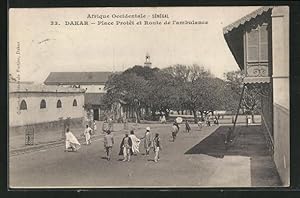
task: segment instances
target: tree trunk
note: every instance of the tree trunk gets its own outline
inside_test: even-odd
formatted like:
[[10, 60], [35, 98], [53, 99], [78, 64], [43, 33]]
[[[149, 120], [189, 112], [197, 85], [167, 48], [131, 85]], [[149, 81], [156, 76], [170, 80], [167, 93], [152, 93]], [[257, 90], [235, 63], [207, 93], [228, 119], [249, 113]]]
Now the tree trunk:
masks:
[[254, 116], [254, 111], [253, 110], [251, 111], [252, 123], [255, 123]]
[[194, 122], [197, 123], [198, 123], [198, 121], [196, 111], [195, 109], [192, 110], [194, 117]]
[[155, 115], [156, 111], [153, 107], [151, 110], [152, 118], [152, 120], [155, 120]]
[[136, 123], [140, 123], [140, 115], [138, 107], [135, 112], [136, 122]]

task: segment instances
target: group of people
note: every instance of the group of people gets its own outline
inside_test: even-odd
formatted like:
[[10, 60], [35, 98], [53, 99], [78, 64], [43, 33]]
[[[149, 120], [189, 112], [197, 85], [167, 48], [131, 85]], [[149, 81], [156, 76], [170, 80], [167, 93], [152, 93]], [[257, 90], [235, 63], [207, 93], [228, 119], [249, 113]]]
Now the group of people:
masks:
[[[144, 136], [140, 139], [135, 135], [133, 130], [130, 131], [130, 134], [126, 133], [121, 142], [120, 147], [119, 155], [123, 155], [123, 161], [130, 161], [132, 155], [136, 155], [140, 152], [139, 147], [142, 139], [144, 143], [145, 153], [146, 156], [150, 154], [150, 151], [152, 147], [155, 154], [154, 159], [155, 162], [158, 162], [159, 158], [159, 152], [161, 149], [161, 145], [159, 135], [157, 132], [152, 140], [152, 136], [150, 131], [150, 127], [147, 127]], [[111, 151], [114, 143], [114, 139], [110, 131], [107, 131], [104, 137], [104, 148], [105, 146], [107, 160], [110, 160], [111, 156]]]
[[[129, 135], [126, 131], [125, 136], [121, 142], [119, 155], [123, 155], [123, 161], [130, 161], [132, 155], [137, 155], [140, 151], [139, 147], [142, 140], [144, 142], [145, 154], [146, 156], [150, 154], [152, 148], [155, 154], [154, 159], [155, 162], [158, 162], [159, 158], [159, 153], [161, 149], [161, 145], [159, 135], [160, 134], [156, 133], [153, 139], [150, 131], [150, 127], [147, 127], [144, 136], [140, 139], [135, 135], [133, 130], [131, 130]], [[81, 145], [78, 140], [71, 131], [67, 127], [65, 135], [66, 136], [65, 141], [65, 151], [70, 151], [74, 152], [81, 148]], [[104, 147], [106, 152], [106, 156], [107, 160], [110, 160], [113, 146], [115, 142], [114, 141], [114, 137], [109, 129], [105, 131], [104, 140]], [[91, 135], [93, 134], [93, 130], [87, 125], [82, 135], [85, 139], [86, 145], [91, 145]]]
[[[78, 140], [69, 129], [68, 127], [66, 130], [65, 138], [65, 142], [66, 144], [65, 151], [77, 151], [81, 146], [81, 145]], [[91, 143], [91, 137], [94, 133], [95, 135], [96, 127], [94, 124], [94, 130], [88, 125], [86, 125], [86, 127], [83, 133], [82, 134], [85, 138], [86, 145], [90, 145]]]

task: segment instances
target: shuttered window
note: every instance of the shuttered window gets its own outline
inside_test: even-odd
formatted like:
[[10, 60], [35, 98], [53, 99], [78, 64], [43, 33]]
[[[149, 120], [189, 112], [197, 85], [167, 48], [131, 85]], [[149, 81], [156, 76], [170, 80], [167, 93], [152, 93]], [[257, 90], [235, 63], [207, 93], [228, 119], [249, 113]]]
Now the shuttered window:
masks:
[[268, 61], [268, 36], [267, 25], [262, 25], [260, 28], [260, 38], [259, 36], [260, 40], [259, 45], [260, 53], [259, 53], [260, 55], [259, 60], [262, 61]]
[[251, 29], [248, 33], [247, 31], [247, 40], [246, 44], [247, 48], [247, 62], [268, 62], [268, 37], [267, 24], [262, 24], [264, 25], [259, 26], [255, 29]]

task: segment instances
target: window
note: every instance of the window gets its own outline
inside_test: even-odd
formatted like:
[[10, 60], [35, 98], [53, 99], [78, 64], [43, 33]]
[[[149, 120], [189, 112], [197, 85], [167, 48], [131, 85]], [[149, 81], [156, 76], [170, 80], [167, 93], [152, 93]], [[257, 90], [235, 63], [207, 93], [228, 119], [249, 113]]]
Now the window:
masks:
[[77, 106], [77, 100], [75, 98], [73, 101], [73, 106]]
[[20, 110], [27, 110], [27, 105], [25, 100], [22, 100], [20, 104]]
[[57, 108], [61, 108], [62, 107], [62, 103], [61, 100], [58, 100], [57, 103]]
[[46, 108], [46, 102], [43, 98], [43, 100], [41, 100], [40, 105], [40, 109], [42, 109]]
[[261, 24], [263, 25], [259, 26], [255, 29], [251, 29], [251, 30], [247, 32], [246, 37], [247, 35], [247, 62], [259, 62], [257, 63], [264, 62], [268, 62], [268, 33], [267, 24]]

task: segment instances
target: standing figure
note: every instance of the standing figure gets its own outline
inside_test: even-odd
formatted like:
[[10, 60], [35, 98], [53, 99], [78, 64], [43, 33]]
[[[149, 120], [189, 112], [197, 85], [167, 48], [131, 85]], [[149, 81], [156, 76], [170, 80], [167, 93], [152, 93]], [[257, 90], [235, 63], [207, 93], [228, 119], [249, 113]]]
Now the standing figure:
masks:
[[94, 119], [93, 124], [93, 134], [96, 134], [97, 128], [96, 121]]
[[108, 124], [107, 119], [105, 119], [102, 126], [102, 133], [106, 133], [109, 129], [109, 128]]
[[112, 134], [111, 134], [110, 130], [108, 130], [104, 137], [104, 145], [106, 152], [107, 160], [109, 161], [111, 157], [112, 147], [114, 143], [114, 139]]
[[149, 152], [152, 145], [151, 135], [150, 131], [150, 127], [147, 127], [146, 130], [145, 134], [143, 138], [140, 138], [144, 140], [144, 147], [146, 152], [145, 155], [149, 155]]
[[189, 124], [187, 119], [185, 122], [186, 132], [188, 132], [189, 133], [191, 129], [190, 125]]
[[124, 157], [123, 161], [130, 161], [130, 157], [132, 153], [132, 143], [131, 139], [127, 133], [126, 133], [124, 138], [123, 138], [120, 146], [120, 150], [119, 155], [123, 155]]
[[172, 134], [173, 142], [175, 142], [176, 137], [179, 130], [178, 124], [177, 123], [173, 123], [172, 130]]
[[155, 156], [154, 158], [154, 162], [158, 162], [159, 158], [159, 153], [161, 149], [161, 145], [159, 135], [160, 134], [156, 133], [154, 138], [153, 140], [154, 148]]
[[166, 118], [164, 114], [161, 118], [161, 123], [165, 124], [166, 122]]
[[136, 137], [136, 134], [135, 136], [133, 129], [132, 131], [131, 129], [130, 134], [129, 136], [132, 142], [132, 150], [133, 154], [137, 155], [135, 154], [139, 153], [139, 147], [141, 140]]
[[92, 129], [88, 126], [90, 125], [86, 125], [86, 128], [83, 134], [85, 137], [86, 141], [86, 145], [92, 144], [91, 143], [91, 137]]
[[112, 118], [109, 118], [108, 121], [108, 129], [111, 131], [113, 131], [113, 122]]
[[66, 140], [65, 144], [66, 148], [65, 146], [65, 151], [77, 151], [81, 146], [78, 140], [77, 139], [69, 129], [68, 127], [66, 130], [65, 136], [66, 136], [65, 142]]
[[197, 124], [198, 124], [199, 129], [201, 130], [203, 126], [203, 123], [200, 119]]

